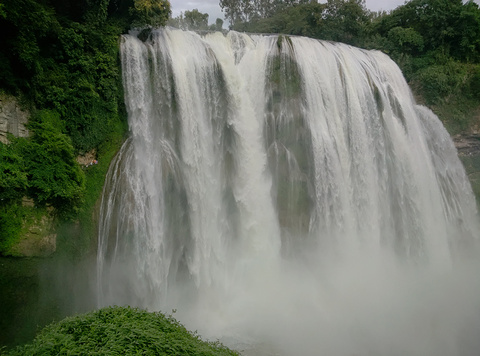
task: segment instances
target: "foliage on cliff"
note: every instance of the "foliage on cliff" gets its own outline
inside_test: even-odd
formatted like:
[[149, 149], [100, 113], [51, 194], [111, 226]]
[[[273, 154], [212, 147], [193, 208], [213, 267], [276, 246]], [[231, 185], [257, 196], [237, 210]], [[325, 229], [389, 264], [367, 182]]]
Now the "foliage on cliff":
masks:
[[23, 157], [15, 149], [13, 145], [7, 145], [0, 143], [0, 201], [6, 203], [20, 199], [26, 191], [27, 185], [27, 177], [24, 168], [24, 164]]
[[217, 342], [203, 342], [198, 335], [190, 332], [172, 317], [159, 313], [154, 313], [128, 307], [110, 307], [90, 313], [67, 318], [44, 328], [37, 336], [33, 343], [19, 347], [9, 352], [8, 355], [30, 355], [91, 354], [114, 355], [126, 354], [159, 355], [239, 355]]
[[29, 127], [33, 134], [30, 140], [21, 141], [21, 152], [24, 158], [28, 185], [27, 190], [29, 196], [33, 197], [37, 206], [43, 206], [47, 204], [64, 214], [76, 212], [81, 206], [85, 188], [85, 176], [75, 159], [74, 150], [69, 137], [60, 131], [61, 124], [54, 124], [59, 121], [58, 114], [43, 111], [38, 114], [37, 119], [32, 121]]
[[75, 149], [81, 153], [96, 147], [107, 138], [119, 120], [119, 110], [121, 110], [121, 82], [118, 61], [118, 37], [133, 21], [141, 26], [148, 25], [159, 26], [165, 24], [170, 13], [170, 6], [168, 0], [86, 0], [82, 1], [64, 0], [5, 0], [2, 9], [5, 15], [0, 21], [0, 29], [4, 37], [5, 44], [0, 50], [0, 81], [5, 89], [14, 95], [23, 94], [29, 103], [38, 109], [49, 109], [57, 112], [63, 125], [62, 130], [71, 137]]
[[[89, 180], [102, 181], [108, 165], [102, 158], [109, 159], [117, 148], [126, 130], [126, 118], [124, 106], [118, 51], [118, 37], [133, 23], [139, 26], [159, 26], [165, 24], [171, 10], [167, 0], [5, 0], [0, 5], [0, 28], [3, 44], [0, 50], [0, 90], [21, 98], [24, 104], [33, 114], [29, 129], [32, 134], [28, 139], [12, 139], [9, 145], [0, 144], [0, 253], [6, 253], [1, 242], [19, 233], [19, 224], [11, 224], [8, 215], [15, 210], [21, 216], [21, 198], [28, 195], [38, 207], [51, 207], [60, 221], [75, 220], [84, 212], [91, 210], [101, 191], [101, 184]], [[76, 157], [87, 152], [95, 152], [97, 159], [103, 163], [97, 170], [102, 170], [102, 174], [90, 174], [76, 162]]]
[[85, 176], [75, 159], [74, 150], [69, 137], [60, 131], [58, 121], [58, 116], [46, 111], [40, 111], [30, 123], [29, 128], [33, 133], [30, 139], [13, 139], [12, 143], [8, 145], [0, 143], [0, 212], [0, 252], [7, 251], [11, 245], [19, 236], [26, 209], [22, 209], [21, 198], [27, 196], [32, 197], [36, 207], [41, 208], [48, 206], [53, 208], [56, 215], [62, 219], [69, 219], [75, 217], [82, 205], [85, 192]]

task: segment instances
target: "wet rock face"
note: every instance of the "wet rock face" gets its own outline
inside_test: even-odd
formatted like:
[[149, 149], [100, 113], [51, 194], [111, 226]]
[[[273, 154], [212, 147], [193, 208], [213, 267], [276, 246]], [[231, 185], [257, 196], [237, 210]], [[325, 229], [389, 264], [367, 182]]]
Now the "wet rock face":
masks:
[[23, 239], [16, 245], [12, 249], [12, 255], [20, 257], [47, 257], [51, 255], [55, 252], [56, 248], [56, 234], [51, 234], [43, 236], [35, 230], [39, 227], [35, 227], [25, 235]]
[[28, 137], [28, 131], [25, 126], [27, 124], [29, 117], [29, 113], [21, 108], [18, 102], [14, 97], [3, 94], [0, 94], [0, 142], [8, 143], [7, 134], [8, 133], [12, 134], [17, 137]]
[[[24, 219], [22, 230], [23, 232], [20, 240], [13, 245], [10, 250], [10, 255], [18, 257], [47, 257], [53, 254], [56, 250], [57, 235], [55, 232], [55, 226], [54, 219], [50, 214], [46, 213], [45, 215], [30, 216]], [[25, 206], [30, 206], [34, 202], [25, 198], [22, 203]]]
[[458, 152], [459, 156], [476, 156], [480, 155], [480, 134], [460, 134], [453, 137], [453, 140]]

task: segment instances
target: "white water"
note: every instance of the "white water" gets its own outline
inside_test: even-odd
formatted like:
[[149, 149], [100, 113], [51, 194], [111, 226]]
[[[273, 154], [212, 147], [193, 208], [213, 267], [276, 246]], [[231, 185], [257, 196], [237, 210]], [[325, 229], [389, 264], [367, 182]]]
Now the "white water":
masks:
[[477, 355], [480, 348], [480, 288], [477, 259], [478, 230], [475, 200], [451, 139], [435, 115], [416, 103], [398, 67], [385, 54], [360, 50], [346, 45], [296, 37], [279, 42], [277, 36], [249, 36], [235, 32], [200, 35], [194, 33], [168, 29], [154, 32], [145, 44], [133, 35], [123, 36], [121, 46], [124, 87], [131, 134], [110, 169], [102, 203], [98, 259], [99, 305], [128, 304], [175, 314], [188, 328], [251, 354], [306, 355]]

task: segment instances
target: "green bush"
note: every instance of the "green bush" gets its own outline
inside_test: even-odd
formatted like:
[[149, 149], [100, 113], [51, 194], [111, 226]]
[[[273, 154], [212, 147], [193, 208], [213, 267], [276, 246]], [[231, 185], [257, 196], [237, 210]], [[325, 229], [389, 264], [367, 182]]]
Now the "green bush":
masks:
[[85, 190], [85, 176], [75, 159], [74, 151], [70, 138], [60, 131], [59, 117], [57, 113], [48, 111], [41, 111], [33, 122], [28, 125], [33, 132], [33, 137], [29, 140], [25, 141], [22, 148], [28, 180], [28, 195], [34, 199], [35, 203], [41, 206], [50, 205], [57, 209], [57, 212], [65, 217], [72, 213], [76, 213], [80, 208]]
[[392, 51], [398, 51], [402, 53], [406, 53], [410, 54], [415, 53], [421, 53], [423, 49], [424, 45], [424, 41], [422, 36], [412, 28], [405, 28], [397, 26], [389, 30], [388, 35], [389, 40], [393, 46]]
[[107, 16], [110, 1], [112, 14], [117, 14], [113, 1], [105, 0], [86, 1], [83, 5], [67, 0], [62, 1], [9, 0], [2, 6], [6, 16], [0, 18], [0, 29], [4, 35], [5, 46], [0, 51], [0, 75], [1, 87], [14, 95], [23, 94], [26, 100], [38, 109], [57, 110], [64, 125], [65, 133], [71, 137], [75, 151], [86, 152], [96, 147], [109, 136], [113, 126], [119, 121], [118, 107], [122, 100], [120, 75], [118, 59], [118, 37], [124, 29], [120, 22]]
[[37, 107], [50, 109], [58, 112], [65, 125], [66, 132], [72, 140], [74, 148], [80, 152], [86, 152], [96, 147], [107, 138], [116, 122], [120, 120], [118, 113], [118, 107], [121, 95], [121, 85], [117, 54], [118, 50], [117, 38], [120, 31], [115, 25], [107, 24], [100, 29], [76, 23], [72, 23], [58, 30], [58, 42], [50, 54], [39, 61], [40, 69], [32, 80], [34, 102]]
[[10, 351], [8, 355], [132, 355], [213, 355], [239, 355], [216, 342], [206, 342], [201, 340], [198, 335], [190, 332], [173, 318], [160, 313], [154, 313], [128, 307], [109, 307], [85, 314], [67, 318], [57, 323], [53, 323], [42, 330], [31, 344], [22, 346]]
[[449, 101], [451, 96], [460, 94], [468, 77], [468, 67], [461, 63], [448, 58], [443, 60], [440, 57], [435, 64], [421, 69], [417, 72], [416, 76], [420, 83], [423, 96], [424, 96], [428, 104], [437, 104], [443, 101]]
[[0, 254], [4, 254], [7, 253], [13, 244], [18, 241], [21, 232], [24, 215], [24, 210], [20, 204], [16, 203], [11, 203], [9, 204], [4, 204], [0, 205]]
[[[17, 139], [9, 145], [0, 148], [0, 206], [12, 208], [24, 195], [33, 198], [36, 208], [44, 206], [58, 218], [55, 222], [58, 226], [68, 225], [68, 233], [57, 232], [59, 246], [74, 246], [73, 253], [78, 254], [84, 253], [96, 232], [92, 214], [101, 192], [104, 179], [110, 161], [121, 143], [127, 130], [118, 51], [119, 36], [126, 31], [134, 18], [150, 25], [162, 25], [171, 10], [167, 0], [83, 0], [4, 0], [0, 5], [0, 29], [4, 45], [0, 51], [0, 90], [22, 99], [22, 105], [33, 113], [38, 110], [39, 114], [34, 116], [29, 128], [34, 135], [27, 139]], [[86, 153], [94, 154], [99, 164], [88, 169], [81, 169], [76, 162], [76, 156]], [[0, 235], [14, 236], [5, 230], [8, 226], [4, 223], [0, 228]], [[24, 221], [30, 212], [24, 209]]]
[[421, 70], [418, 76], [420, 80], [424, 96], [429, 104], [437, 103], [441, 99], [446, 96], [450, 93], [452, 89], [450, 83], [450, 79], [443, 66], [439, 65], [435, 65], [427, 67]]
[[27, 177], [25, 170], [23, 158], [16, 148], [16, 145], [11, 144], [7, 145], [0, 142], [0, 206], [8, 203], [14, 200], [18, 200], [25, 194], [27, 186]]
[[21, 205], [21, 198], [25, 195], [28, 184], [23, 157], [18, 151], [18, 146], [15, 142], [7, 145], [0, 142], [0, 254], [6, 253], [10, 248], [19, 238], [21, 231], [24, 214], [24, 211]]
[[480, 65], [476, 65], [473, 71], [470, 81], [469, 90], [470, 88], [470, 95], [475, 99], [480, 101]]

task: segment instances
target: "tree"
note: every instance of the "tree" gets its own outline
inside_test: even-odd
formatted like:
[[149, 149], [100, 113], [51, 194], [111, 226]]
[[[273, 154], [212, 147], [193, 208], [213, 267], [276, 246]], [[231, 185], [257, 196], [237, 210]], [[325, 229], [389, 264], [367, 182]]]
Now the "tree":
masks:
[[230, 22], [231, 27], [232, 27], [241, 22], [245, 22], [249, 20], [252, 13], [252, 9], [250, 0], [220, 0], [219, 6], [225, 14], [225, 18]]
[[209, 17], [208, 13], [202, 13], [197, 10], [199, 9], [194, 9], [191, 11], [185, 11], [184, 16], [185, 29], [190, 30], [207, 30], [208, 26], [208, 17]]
[[182, 11], [180, 14], [180, 15], [174, 18], [172, 18], [170, 17], [167, 23], [169, 27], [170, 26], [175, 27], [180, 29], [184, 29], [184, 23], [185, 21], [184, 16]]
[[171, 13], [170, 4], [168, 0], [135, 0], [133, 9], [131, 7], [131, 12], [134, 18], [133, 21], [133, 25], [141, 27], [145, 26], [152, 27], [157, 27], [164, 26], [167, 22]]
[[208, 27], [208, 17], [209, 17], [208, 13], [200, 13], [197, 8], [193, 10], [189, 11], [188, 10], [183, 13], [181, 11], [180, 15], [174, 18], [170, 18], [168, 21], [168, 25], [185, 30], [203, 30], [212, 29]]
[[478, 59], [478, 52], [480, 48], [480, 11], [477, 4], [470, 1], [465, 4], [460, 0], [411, 0], [411, 1], [395, 9], [388, 15], [381, 18], [376, 26], [376, 30], [382, 37], [387, 37], [390, 30], [396, 27], [409, 28], [415, 31], [424, 38], [424, 53], [439, 51], [445, 56], [452, 56], [457, 59]]
[[280, 11], [293, 6], [301, 4], [306, 4], [312, 2], [308, 0], [235, 0], [220, 0], [220, 7], [225, 14], [225, 18], [230, 21], [231, 27], [235, 27], [236, 25], [254, 20], [269, 18]]
[[285, 34], [306, 36], [316, 38], [321, 38], [321, 28], [318, 24], [319, 18], [320, 20], [327, 4], [320, 4], [312, 1], [311, 3], [299, 4], [282, 9], [277, 12], [271, 17], [264, 19], [257, 18], [247, 23], [238, 23], [232, 28], [239, 31], [263, 33], [281, 33]]
[[356, 45], [359, 43], [361, 38], [363, 38], [365, 30], [369, 20], [369, 13], [365, 6], [365, 0], [328, 0], [326, 7], [318, 24], [321, 28], [321, 38]]
[[388, 31], [388, 39], [393, 46], [392, 50], [407, 54], [417, 54], [422, 52], [424, 45], [424, 41], [422, 36], [418, 32], [411, 28], [405, 28], [397, 26]]
[[211, 31], [222, 31], [223, 27], [223, 25], [224, 21], [222, 19], [218, 18], [217, 17], [215, 24], [211, 24], [208, 29]]
[[[362, 43], [367, 33], [367, 29], [370, 22], [370, 12], [366, 9], [364, 0], [330, 0], [325, 4], [320, 4], [316, 2], [310, 2], [303, 0], [294, 0], [275, 3], [273, 15], [263, 14], [259, 11], [255, 11], [253, 17], [248, 23], [240, 22], [233, 23], [232, 29], [241, 31], [283, 33], [287, 34], [307, 36], [322, 39], [343, 42], [355, 45]], [[268, 16], [264, 18], [261, 16]]]
[[468, 1], [462, 8], [456, 29], [459, 40], [452, 43], [452, 53], [457, 55], [457, 58], [476, 62], [480, 61], [480, 10], [478, 5], [472, 1]]
[[222, 19], [218, 18], [216, 20], [215, 26], [215, 30], [217, 31], [221, 31], [223, 29], [223, 25], [224, 21]]

